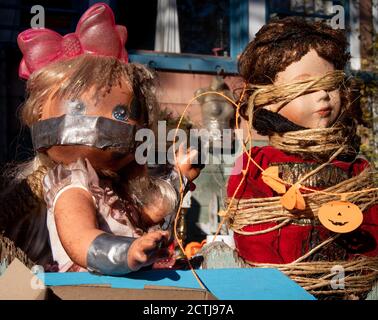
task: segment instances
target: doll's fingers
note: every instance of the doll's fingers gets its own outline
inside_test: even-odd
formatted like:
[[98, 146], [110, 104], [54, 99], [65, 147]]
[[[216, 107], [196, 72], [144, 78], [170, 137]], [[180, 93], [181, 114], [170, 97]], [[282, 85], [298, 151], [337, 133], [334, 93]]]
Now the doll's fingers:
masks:
[[186, 154], [187, 153], [185, 149], [185, 145], [182, 143], [181, 145], [180, 143], [179, 149], [177, 155], [177, 164], [180, 165], [184, 163], [185, 163], [187, 157]]
[[179, 145], [178, 152], [178, 156], [183, 156], [185, 153], [185, 147], [184, 143], [182, 143]]
[[169, 250], [166, 248], [162, 248], [164, 249], [154, 250], [150, 251], [150, 253], [140, 254], [138, 257], [138, 262], [140, 263], [140, 267], [147, 266], [153, 263], [158, 260], [168, 258], [170, 255]]
[[156, 247], [163, 239], [168, 239], [169, 233], [165, 231], [155, 231], [157, 232], [150, 233], [146, 235], [144, 241], [143, 239], [143, 244], [145, 249], [152, 249]]
[[178, 164], [181, 170], [182, 169], [190, 168], [191, 164], [198, 162], [198, 152], [194, 149], [190, 149], [178, 159]]
[[178, 148], [176, 152], [175, 150], [176, 160], [174, 161], [179, 162], [181, 158], [184, 154], [184, 145], [182, 142], [179, 146], [178, 144]]
[[158, 242], [164, 238], [168, 239], [169, 237], [169, 232], [167, 231], [160, 230], [146, 234], [148, 238], [154, 240], [152, 241]]
[[154, 263], [155, 261], [168, 258], [170, 255], [170, 253], [168, 249], [166, 248], [164, 248], [157, 251], [153, 252], [149, 258], [149, 263]]
[[156, 249], [157, 245], [159, 242], [160, 241], [149, 239], [144, 242], [144, 244], [143, 251], [147, 254], [149, 254]]
[[160, 258], [159, 259], [168, 257], [170, 256], [170, 252], [169, 252], [168, 248], [161, 248], [163, 249], [159, 249], [156, 253], [156, 258]]
[[165, 247], [168, 240], [169, 233], [167, 232], [163, 232], [165, 233], [161, 233], [154, 235], [153, 234], [153, 239], [149, 239], [146, 241], [145, 252], [147, 255], [151, 256], [151, 254], [156, 253], [161, 247]]
[[198, 150], [191, 147], [186, 149], [186, 151], [184, 147], [186, 146], [183, 144], [181, 144], [180, 147], [179, 151], [178, 156], [179, 163], [184, 164], [189, 164], [193, 163], [193, 161], [197, 160], [198, 156]]
[[189, 160], [190, 162], [188, 163], [193, 164], [198, 164], [200, 161], [200, 159], [198, 159], [198, 154], [199, 154], [197, 150], [195, 149], [191, 149], [193, 150], [190, 150], [188, 154]]
[[145, 264], [149, 259], [147, 255], [148, 254], [146, 254], [142, 251], [137, 251], [135, 254], [135, 259], [137, 262], [141, 264]]

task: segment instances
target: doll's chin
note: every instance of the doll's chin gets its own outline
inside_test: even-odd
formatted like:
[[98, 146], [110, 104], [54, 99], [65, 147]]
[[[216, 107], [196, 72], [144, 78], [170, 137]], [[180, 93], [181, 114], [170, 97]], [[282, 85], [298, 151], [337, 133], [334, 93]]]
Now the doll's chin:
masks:
[[311, 124], [308, 128], [313, 129], [322, 128], [326, 128], [330, 127], [333, 123], [332, 119], [328, 118], [319, 118], [316, 122]]
[[131, 162], [134, 158], [134, 154], [123, 154], [114, 150], [102, 150], [94, 147], [82, 146], [54, 146], [50, 148], [46, 152], [51, 159], [57, 163], [69, 164], [75, 162], [80, 158], [84, 159], [88, 159], [91, 164], [96, 170], [101, 169], [106, 169], [108, 170], [117, 171], [121, 169]]

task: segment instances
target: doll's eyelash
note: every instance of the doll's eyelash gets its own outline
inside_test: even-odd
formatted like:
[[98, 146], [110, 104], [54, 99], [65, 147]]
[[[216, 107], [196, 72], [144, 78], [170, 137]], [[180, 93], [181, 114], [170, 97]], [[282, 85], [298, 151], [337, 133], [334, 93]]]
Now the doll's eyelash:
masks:
[[127, 106], [123, 105], [118, 105], [116, 106], [115, 106], [112, 112], [112, 115], [114, 119], [122, 121], [127, 121], [129, 118], [129, 112]]

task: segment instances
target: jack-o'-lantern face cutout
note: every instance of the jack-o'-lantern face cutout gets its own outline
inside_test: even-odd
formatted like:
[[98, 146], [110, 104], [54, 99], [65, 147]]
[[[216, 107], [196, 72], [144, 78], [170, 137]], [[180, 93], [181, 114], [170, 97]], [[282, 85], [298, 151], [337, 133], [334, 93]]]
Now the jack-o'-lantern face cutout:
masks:
[[318, 217], [323, 226], [332, 231], [338, 233], [347, 233], [352, 231], [358, 228], [361, 224], [363, 220], [363, 215], [359, 207], [347, 201], [333, 201], [324, 205], [319, 209], [318, 213]]

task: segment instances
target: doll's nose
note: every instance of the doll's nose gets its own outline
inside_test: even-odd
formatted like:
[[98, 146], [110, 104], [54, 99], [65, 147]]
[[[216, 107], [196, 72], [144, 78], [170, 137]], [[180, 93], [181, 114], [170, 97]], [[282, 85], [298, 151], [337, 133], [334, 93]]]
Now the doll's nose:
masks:
[[321, 90], [314, 93], [314, 94], [316, 97], [316, 101], [319, 102], [326, 100], [326, 101], [330, 100], [329, 92], [325, 90]]

